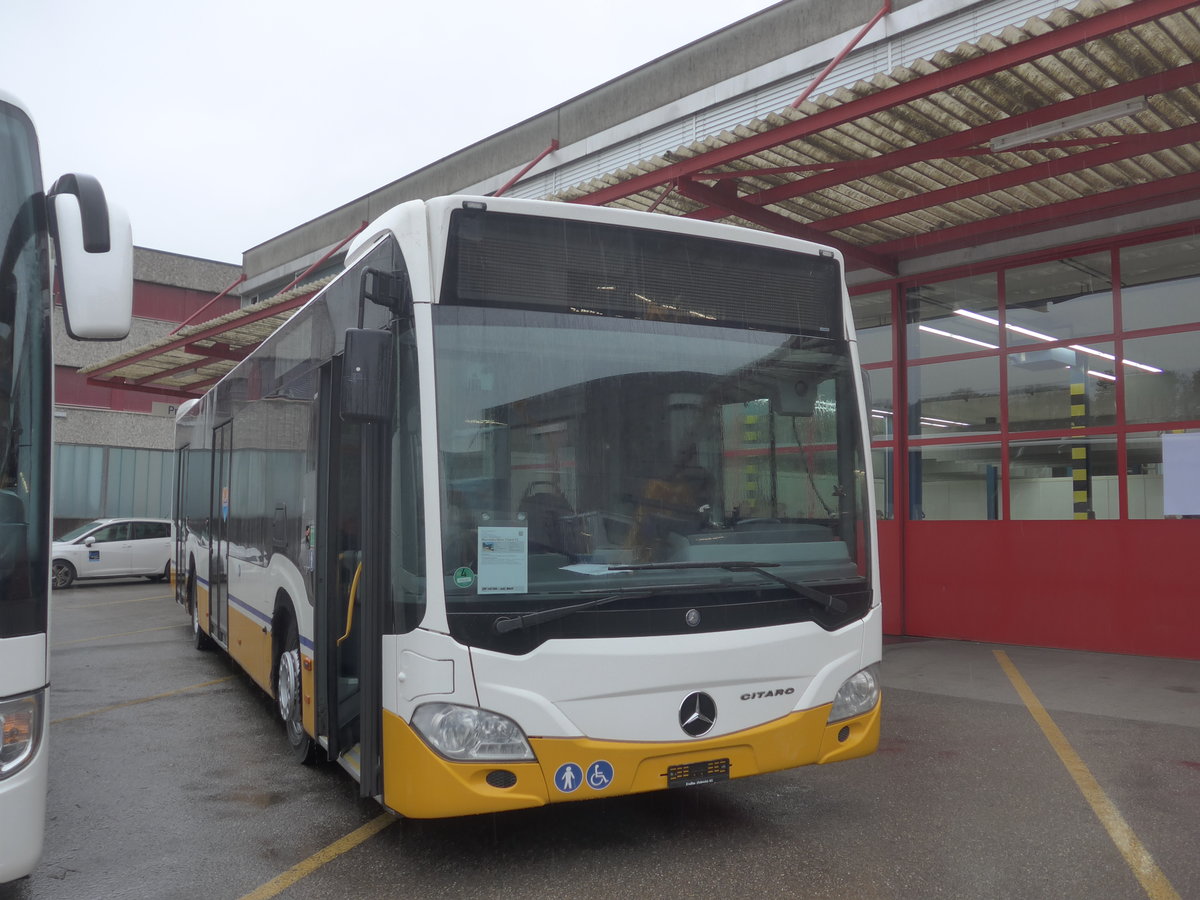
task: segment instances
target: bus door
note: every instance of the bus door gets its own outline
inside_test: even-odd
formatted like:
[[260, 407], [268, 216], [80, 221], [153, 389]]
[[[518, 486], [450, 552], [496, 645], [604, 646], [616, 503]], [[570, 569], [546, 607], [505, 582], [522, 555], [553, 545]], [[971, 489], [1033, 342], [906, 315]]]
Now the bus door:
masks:
[[187, 562], [185, 558], [187, 530], [187, 514], [185, 506], [188, 465], [190, 454], [190, 445], [186, 444], [177, 449], [175, 458], [176, 466], [174, 505], [174, 546], [172, 550], [173, 566], [173, 579], [176, 601], [187, 608]]
[[342, 420], [338, 406], [337, 388], [341, 359], [336, 359], [322, 371], [323, 399], [321, 415], [322, 468], [318, 503], [319, 523], [325, 527], [318, 562], [319, 613], [317, 617], [318, 675], [326, 713], [324, 722], [329, 754], [358, 775], [362, 796], [377, 796], [380, 704], [380, 625], [376, 607], [380, 591], [371, 585], [369, 553], [379, 544], [378, 525], [371, 524], [369, 493], [384, 490], [363, 466], [366, 443], [376, 439], [371, 425]]
[[212, 537], [209, 547], [209, 633], [223, 645], [227, 644], [228, 612], [228, 574], [231, 467], [231, 434], [232, 422], [227, 422], [214, 430], [212, 465], [213, 469], [210, 520], [212, 524]]

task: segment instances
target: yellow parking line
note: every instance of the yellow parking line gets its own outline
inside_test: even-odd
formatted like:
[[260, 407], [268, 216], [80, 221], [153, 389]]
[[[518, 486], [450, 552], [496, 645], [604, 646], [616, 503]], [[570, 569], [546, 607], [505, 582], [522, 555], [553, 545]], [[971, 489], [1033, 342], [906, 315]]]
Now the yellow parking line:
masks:
[[1129, 866], [1151, 900], [1179, 900], [1179, 896], [1114, 804], [1107, 796], [1093, 775], [1047, 712], [1004, 651], [994, 650], [994, 655], [1029, 711]]
[[220, 678], [192, 685], [151, 696], [115, 704], [87, 712], [52, 720], [51, 725], [92, 716], [98, 714], [169, 697], [188, 691], [218, 684], [232, 680], [237, 676], [231, 675]]
[[190, 623], [180, 623], [180, 624], [143, 629], [129, 632], [103, 635], [93, 637], [53, 643], [50, 648], [56, 648], [76, 644], [113, 638], [123, 637], [158, 631], [190, 627]]
[[309, 875], [330, 861], [356, 847], [398, 820], [389, 813], [384, 813], [312, 855], [250, 893], [243, 896], [240, 900], [268, 900]]

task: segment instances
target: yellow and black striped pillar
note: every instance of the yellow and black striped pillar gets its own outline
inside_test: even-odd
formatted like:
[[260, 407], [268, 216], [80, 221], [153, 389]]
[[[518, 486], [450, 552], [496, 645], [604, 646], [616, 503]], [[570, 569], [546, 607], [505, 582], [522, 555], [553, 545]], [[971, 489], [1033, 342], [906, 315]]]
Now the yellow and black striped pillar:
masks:
[[[1084, 520], [1095, 518], [1092, 503], [1092, 481], [1088, 445], [1084, 443], [1072, 448], [1073, 508], [1073, 519]], [[1086, 383], [1072, 383], [1070, 387], [1071, 403], [1071, 429], [1084, 428], [1089, 425], [1087, 387]]]
[[[758, 514], [757, 510], [759, 495], [759, 466], [753, 461], [747, 460], [743, 472], [743, 499], [741, 505], [741, 516], [746, 517], [751, 517]], [[749, 413], [744, 416], [743, 431], [743, 447], [762, 442], [764, 438], [762, 433], [763, 423], [757, 414]]]

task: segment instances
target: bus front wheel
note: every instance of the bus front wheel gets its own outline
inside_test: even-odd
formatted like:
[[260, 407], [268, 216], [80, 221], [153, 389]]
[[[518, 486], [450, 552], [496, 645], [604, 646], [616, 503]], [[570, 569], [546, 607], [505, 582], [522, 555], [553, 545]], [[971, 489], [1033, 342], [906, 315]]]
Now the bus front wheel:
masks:
[[315, 745], [311, 737], [304, 731], [302, 720], [302, 682], [298, 632], [294, 621], [289, 618], [283, 648], [278, 661], [277, 672], [277, 696], [279, 713], [283, 722], [293, 757], [305, 765], [315, 760]]

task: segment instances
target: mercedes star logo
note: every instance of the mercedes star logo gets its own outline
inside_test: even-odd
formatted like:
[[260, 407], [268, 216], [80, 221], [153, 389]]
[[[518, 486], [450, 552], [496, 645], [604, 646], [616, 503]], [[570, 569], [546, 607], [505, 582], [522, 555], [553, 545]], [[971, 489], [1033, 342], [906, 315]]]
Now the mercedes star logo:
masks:
[[679, 713], [679, 720], [682, 730], [691, 737], [698, 737], [704, 735], [714, 726], [716, 715], [716, 705], [711, 696], [702, 692], [694, 692], [686, 697], [681, 705]]

